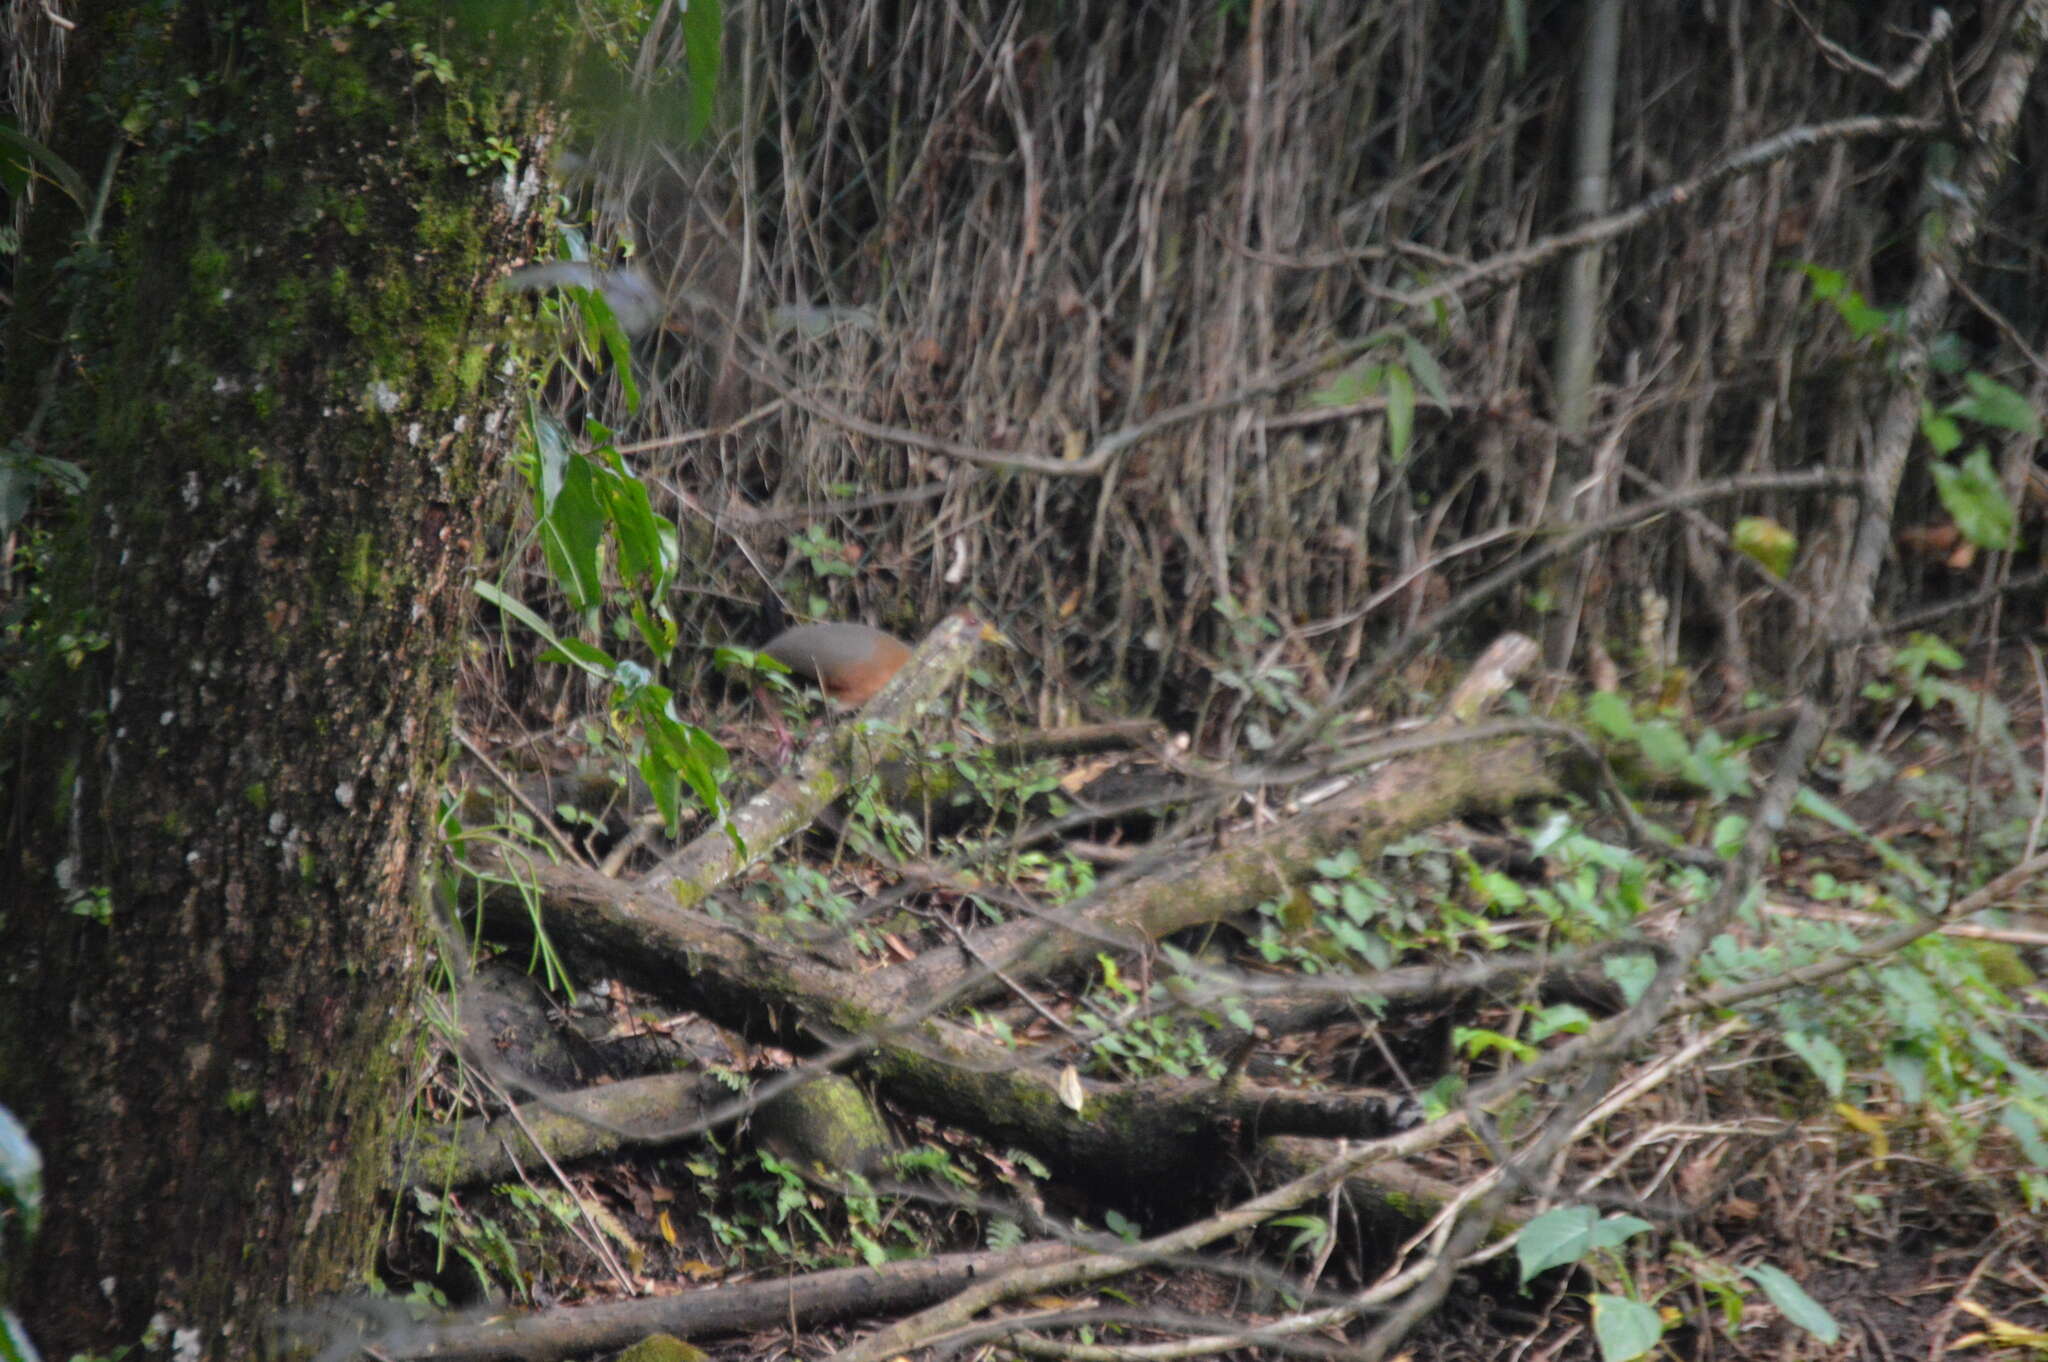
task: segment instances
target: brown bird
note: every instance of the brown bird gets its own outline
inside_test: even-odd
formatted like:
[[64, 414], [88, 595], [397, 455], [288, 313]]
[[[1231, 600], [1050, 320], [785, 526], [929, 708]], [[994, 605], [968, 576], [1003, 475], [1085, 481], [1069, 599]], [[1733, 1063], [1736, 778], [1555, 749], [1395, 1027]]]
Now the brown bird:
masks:
[[865, 704], [891, 680], [909, 658], [912, 650], [897, 638], [867, 625], [843, 622], [819, 622], [791, 627], [768, 642], [760, 651], [789, 668], [791, 672], [815, 681], [831, 700], [849, 707]]

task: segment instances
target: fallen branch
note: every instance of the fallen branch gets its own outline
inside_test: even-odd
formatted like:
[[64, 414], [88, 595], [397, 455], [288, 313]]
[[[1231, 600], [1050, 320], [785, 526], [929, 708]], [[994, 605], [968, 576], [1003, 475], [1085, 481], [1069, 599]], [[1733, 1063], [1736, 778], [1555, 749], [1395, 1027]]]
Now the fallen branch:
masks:
[[654, 1298], [554, 1309], [508, 1319], [424, 1328], [398, 1336], [363, 1340], [377, 1355], [407, 1362], [490, 1362], [498, 1358], [521, 1362], [553, 1362], [562, 1357], [621, 1348], [649, 1334], [663, 1331], [688, 1338], [727, 1335], [767, 1328], [814, 1325], [836, 1319], [888, 1313], [942, 1299], [992, 1275], [1041, 1266], [1080, 1256], [1078, 1251], [1058, 1244], [1038, 1243], [1007, 1251], [952, 1254], [873, 1267], [833, 1269], [794, 1278], [734, 1284]]

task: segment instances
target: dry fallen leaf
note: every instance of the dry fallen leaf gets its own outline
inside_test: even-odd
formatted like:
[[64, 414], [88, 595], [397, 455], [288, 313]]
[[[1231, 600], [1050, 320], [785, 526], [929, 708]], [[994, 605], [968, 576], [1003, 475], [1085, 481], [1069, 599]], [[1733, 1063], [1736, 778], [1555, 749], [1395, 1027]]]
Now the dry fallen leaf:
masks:
[[1069, 1064], [1062, 1068], [1056, 1085], [1061, 1102], [1077, 1114], [1081, 1114], [1084, 1110], [1086, 1098], [1085, 1090], [1077, 1070], [1073, 1065]]

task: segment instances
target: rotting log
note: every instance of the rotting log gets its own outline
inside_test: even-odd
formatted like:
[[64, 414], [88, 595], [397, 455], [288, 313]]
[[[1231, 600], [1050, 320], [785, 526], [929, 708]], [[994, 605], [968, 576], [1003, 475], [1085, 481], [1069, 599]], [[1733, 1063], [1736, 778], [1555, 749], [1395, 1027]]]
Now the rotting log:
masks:
[[[1518, 801], [1557, 794], [1549, 746], [1527, 738], [1440, 750], [1391, 764], [1366, 784], [1250, 839], [1120, 887], [1091, 904], [973, 934], [973, 954], [1008, 973], [1036, 976], [1089, 957], [1111, 939], [1134, 945], [1246, 912], [1313, 876], [1314, 861], [1349, 848], [1368, 860], [1407, 835], [1466, 814], [1503, 811]], [[945, 952], [928, 952], [887, 972], [885, 1011], [962, 986], [964, 974], [980, 976], [962, 1001], [989, 996], [1005, 987], [999, 978]]]
[[[1379, 1094], [1337, 1095], [1355, 1126], [1310, 1111], [1294, 1096], [1183, 1080], [1087, 1085], [1081, 1114], [1062, 1104], [1051, 1071], [935, 1014], [963, 998], [988, 992], [978, 959], [1063, 960], [1100, 940], [1082, 929], [1030, 923], [969, 934], [970, 958], [938, 949], [907, 965], [863, 974], [843, 968], [804, 946], [673, 907], [664, 893], [620, 884], [569, 866], [537, 871], [549, 932], [574, 957], [598, 960], [635, 982], [737, 1028], [778, 1017], [780, 1038], [793, 1044], [847, 1042], [889, 1097], [933, 1117], [1031, 1148], [1063, 1171], [1112, 1182], [1168, 1168], [1186, 1176], [1240, 1143], [1246, 1131], [1370, 1136], [1397, 1127], [1399, 1109]], [[1472, 749], [1446, 747], [1395, 762], [1357, 790], [1240, 847], [1223, 850], [1156, 883], [1142, 882], [1097, 906], [1120, 934], [1165, 932], [1240, 913], [1312, 874], [1314, 861], [1346, 846], [1371, 849], [1463, 812], [1504, 807], [1516, 798], [1553, 791], [1541, 743], [1519, 739]], [[1049, 951], [1033, 938], [1056, 931], [1063, 939]]]
[[730, 1095], [730, 1089], [713, 1079], [692, 1074], [657, 1074], [573, 1092], [547, 1093], [489, 1120], [469, 1119], [422, 1131], [417, 1146], [407, 1152], [394, 1184], [439, 1189], [513, 1177], [523, 1161], [522, 1154], [537, 1145], [558, 1163], [608, 1153], [630, 1145], [665, 1143], [659, 1132], [691, 1128]]

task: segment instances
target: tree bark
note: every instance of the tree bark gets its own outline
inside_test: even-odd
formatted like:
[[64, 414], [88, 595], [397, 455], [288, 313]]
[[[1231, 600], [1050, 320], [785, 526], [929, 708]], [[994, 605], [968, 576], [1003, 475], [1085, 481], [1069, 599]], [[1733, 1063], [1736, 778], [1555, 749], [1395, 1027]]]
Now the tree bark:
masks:
[[25, 1119], [46, 1161], [47, 1219], [14, 1300], [47, 1355], [105, 1351], [152, 1333], [191, 1357], [247, 1356], [274, 1306], [361, 1280], [379, 1227], [375, 1207], [410, 1066], [410, 1001], [426, 955], [418, 889], [478, 528], [515, 425], [486, 282], [529, 234], [541, 78], [518, 54], [444, 19], [442, 10], [290, 3], [234, 9], [107, 4], [78, 19], [52, 125], [54, 150], [108, 187], [98, 242], [78, 245], [79, 209], [44, 192], [25, 236], [4, 400], [9, 436], [85, 469], [89, 489], [30, 523], [37, 566], [6, 640], [5, 844], [0, 926], [0, 1098]]

